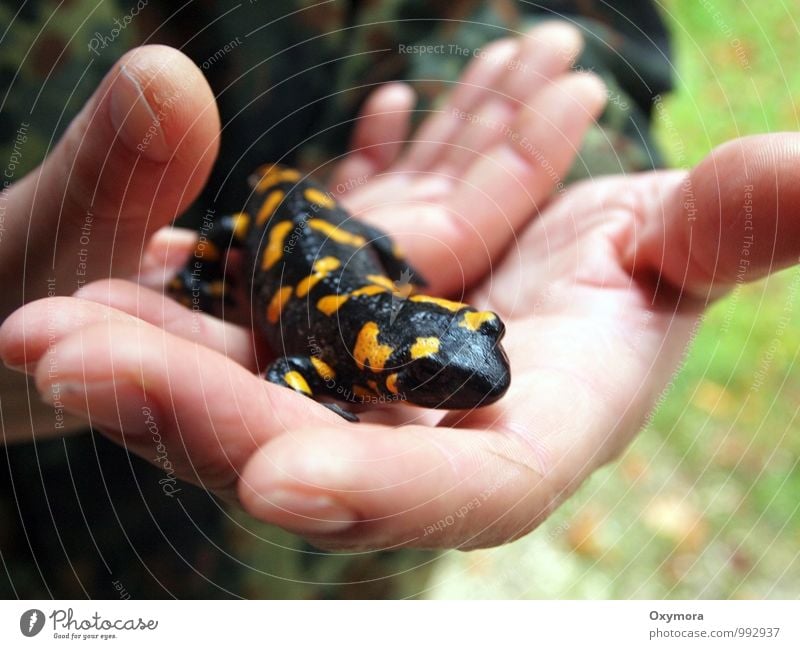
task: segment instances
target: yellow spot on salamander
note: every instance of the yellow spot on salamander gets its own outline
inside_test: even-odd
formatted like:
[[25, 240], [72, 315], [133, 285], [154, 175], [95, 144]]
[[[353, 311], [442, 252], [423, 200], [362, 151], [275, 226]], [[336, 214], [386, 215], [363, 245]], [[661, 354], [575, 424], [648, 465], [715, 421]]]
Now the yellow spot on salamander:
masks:
[[389, 278], [385, 276], [368, 274], [365, 278], [372, 283], [385, 288], [390, 291], [395, 290], [395, 285], [393, 281]]
[[352, 292], [350, 295], [355, 297], [365, 295], [373, 295], [387, 291], [387, 289], [381, 286], [375, 285], [366, 285]]
[[397, 382], [398, 374], [396, 373], [391, 373], [386, 379], [386, 386], [389, 391], [394, 394], [398, 394]]
[[285, 194], [282, 190], [275, 190], [269, 194], [263, 202], [257, 214], [256, 223], [259, 228], [273, 215], [279, 204], [283, 201]]
[[219, 260], [220, 256], [220, 252], [214, 243], [204, 238], [202, 238], [197, 244], [194, 251], [194, 256], [198, 259], [202, 259], [203, 261], [212, 262]]
[[440, 342], [438, 338], [434, 337], [419, 337], [410, 349], [411, 358], [414, 360], [431, 356], [437, 353], [440, 347]]
[[224, 285], [223, 281], [218, 280], [209, 284], [207, 288], [208, 293], [213, 297], [218, 298], [222, 296], [224, 291]]
[[296, 391], [301, 392], [308, 395], [312, 394], [310, 387], [302, 375], [296, 371], [290, 371], [285, 374], [283, 378], [287, 385]]
[[242, 241], [245, 239], [250, 223], [250, 217], [245, 213], [237, 213], [232, 216], [233, 225], [232, 226], [234, 238], [238, 241]]
[[340, 260], [332, 256], [327, 256], [319, 259], [315, 262], [313, 268], [315, 272], [326, 273], [338, 269], [341, 265]]
[[325, 381], [330, 381], [335, 378], [336, 374], [332, 367], [319, 358], [312, 356], [310, 360], [318, 375]]
[[310, 202], [322, 207], [330, 209], [334, 208], [336, 204], [335, 200], [331, 197], [318, 189], [312, 187], [305, 189], [304, 197]]
[[366, 367], [376, 372], [382, 371], [386, 362], [394, 350], [391, 346], [382, 344], [378, 341], [379, 327], [375, 322], [367, 322], [361, 329], [357, 337], [353, 352], [354, 359], [358, 368], [362, 370]]
[[331, 316], [338, 311], [339, 308], [349, 299], [349, 295], [345, 294], [340, 295], [330, 295], [322, 297], [317, 303], [317, 308], [327, 316]]
[[450, 311], [455, 312], [467, 307], [469, 305], [440, 298], [423, 295], [416, 295], [409, 298], [413, 302], [428, 303], [433, 304]]
[[464, 314], [463, 319], [459, 322], [459, 326], [473, 331], [477, 331], [483, 323], [492, 321], [496, 319], [496, 315], [492, 312], [488, 311], [481, 311], [477, 312], [469, 312]]
[[298, 297], [303, 298], [313, 287], [317, 283], [321, 277], [321, 275], [313, 274], [304, 278], [298, 283], [296, 291]]
[[385, 288], [387, 291], [391, 291], [396, 297], [405, 298], [409, 297], [414, 290], [414, 285], [407, 283], [397, 283], [385, 276], [369, 274], [365, 277], [375, 285]]
[[327, 275], [341, 266], [341, 262], [335, 257], [329, 256], [317, 260], [313, 266], [313, 273], [300, 281], [297, 286], [296, 295], [301, 298], [306, 296], [316, 284]]
[[269, 322], [273, 324], [277, 323], [280, 318], [283, 308], [290, 298], [293, 290], [291, 286], [283, 286], [274, 294], [269, 303], [267, 311], [267, 318]]
[[293, 226], [292, 221], [283, 221], [274, 225], [270, 230], [268, 243], [264, 252], [262, 260], [261, 269], [266, 271], [273, 267], [281, 258], [283, 254], [283, 246], [286, 238]]
[[308, 227], [323, 233], [330, 239], [338, 243], [354, 246], [363, 246], [366, 242], [364, 237], [347, 231], [325, 220], [324, 219], [310, 219], [307, 223]]
[[352, 387], [353, 393], [356, 397], [361, 399], [362, 401], [367, 400], [371, 400], [378, 396], [376, 393], [362, 386], [354, 384]]
[[264, 173], [265, 166], [258, 169], [256, 174], [263, 174], [255, 187], [255, 192], [263, 193], [271, 187], [281, 182], [296, 182], [300, 180], [301, 176], [299, 171], [292, 169], [283, 168], [279, 166], [270, 165], [268, 170]]
[[370, 379], [370, 380], [367, 381], [367, 384], [372, 391], [377, 394], [379, 390], [376, 381]]

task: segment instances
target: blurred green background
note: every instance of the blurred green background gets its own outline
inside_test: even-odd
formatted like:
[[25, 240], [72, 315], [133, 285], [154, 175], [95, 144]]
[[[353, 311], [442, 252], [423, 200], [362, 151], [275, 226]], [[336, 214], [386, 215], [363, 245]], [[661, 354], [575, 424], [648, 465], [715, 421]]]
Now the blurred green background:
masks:
[[[451, 552], [439, 562], [428, 597], [588, 598], [798, 598], [800, 589], [800, 426], [797, 419], [800, 400], [800, 372], [795, 371], [800, 344], [800, 273], [793, 269], [758, 284], [745, 286], [712, 308], [679, 375], [649, 425], [618, 462], [596, 473], [567, 504], [534, 534], [506, 547], [468, 553]], [[662, 0], [661, 7], [672, 33], [675, 52], [675, 90], [665, 101], [654, 128], [671, 166], [686, 167], [699, 162], [711, 148], [729, 139], [765, 131], [800, 130], [800, 70], [795, 66], [800, 45], [800, 10], [795, 2], [743, 0]]]

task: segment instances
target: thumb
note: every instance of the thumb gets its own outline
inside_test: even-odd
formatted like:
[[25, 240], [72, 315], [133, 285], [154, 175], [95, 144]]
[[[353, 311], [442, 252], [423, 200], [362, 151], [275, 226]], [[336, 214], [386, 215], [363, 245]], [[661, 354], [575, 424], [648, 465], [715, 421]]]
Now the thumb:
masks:
[[800, 184], [796, 179], [800, 155], [800, 133], [783, 133], [745, 137], [729, 142], [717, 148], [688, 174], [668, 173], [659, 175], [661, 186], [653, 195], [660, 195], [660, 200], [653, 201], [651, 213], [645, 215], [644, 229], [630, 252], [629, 266], [653, 268], [670, 284], [690, 294], [703, 298], [719, 296], [738, 283], [754, 281], [783, 268], [797, 264], [800, 253]]
[[67, 294], [94, 278], [129, 274], [136, 270], [142, 247], [148, 235], [180, 213], [199, 193], [208, 176], [218, 149], [219, 118], [212, 92], [198, 68], [182, 53], [166, 46], [152, 45], [130, 51], [111, 69], [45, 162], [7, 190], [6, 232], [0, 243], [0, 280], [6, 291], [0, 306], [0, 320], [20, 304], [53, 292]]

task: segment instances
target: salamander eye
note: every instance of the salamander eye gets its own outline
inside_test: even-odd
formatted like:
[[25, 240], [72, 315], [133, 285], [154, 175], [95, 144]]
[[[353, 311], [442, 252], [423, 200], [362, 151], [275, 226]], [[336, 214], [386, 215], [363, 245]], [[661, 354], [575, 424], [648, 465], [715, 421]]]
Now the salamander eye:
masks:
[[491, 336], [497, 340], [501, 339], [505, 333], [505, 326], [497, 314], [491, 311], [469, 311], [464, 314], [459, 322], [459, 326], [475, 332], [480, 332]]

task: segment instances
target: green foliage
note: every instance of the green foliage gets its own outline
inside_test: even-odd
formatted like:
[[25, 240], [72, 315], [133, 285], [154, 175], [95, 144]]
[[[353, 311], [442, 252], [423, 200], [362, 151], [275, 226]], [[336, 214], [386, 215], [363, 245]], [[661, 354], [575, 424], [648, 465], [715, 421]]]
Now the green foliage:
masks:
[[661, 143], [673, 164], [687, 166], [697, 163], [714, 146], [733, 138], [767, 131], [796, 130], [800, 121], [800, 78], [794, 67], [800, 27], [800, 15], [794, 2], [755, 2], [751, 0], [665, 0], [662, 5], [673, 35], [676, 91], [665, 103], [668, 115], [678, 127], [681, 143], [668, 135], [660, 124]]

